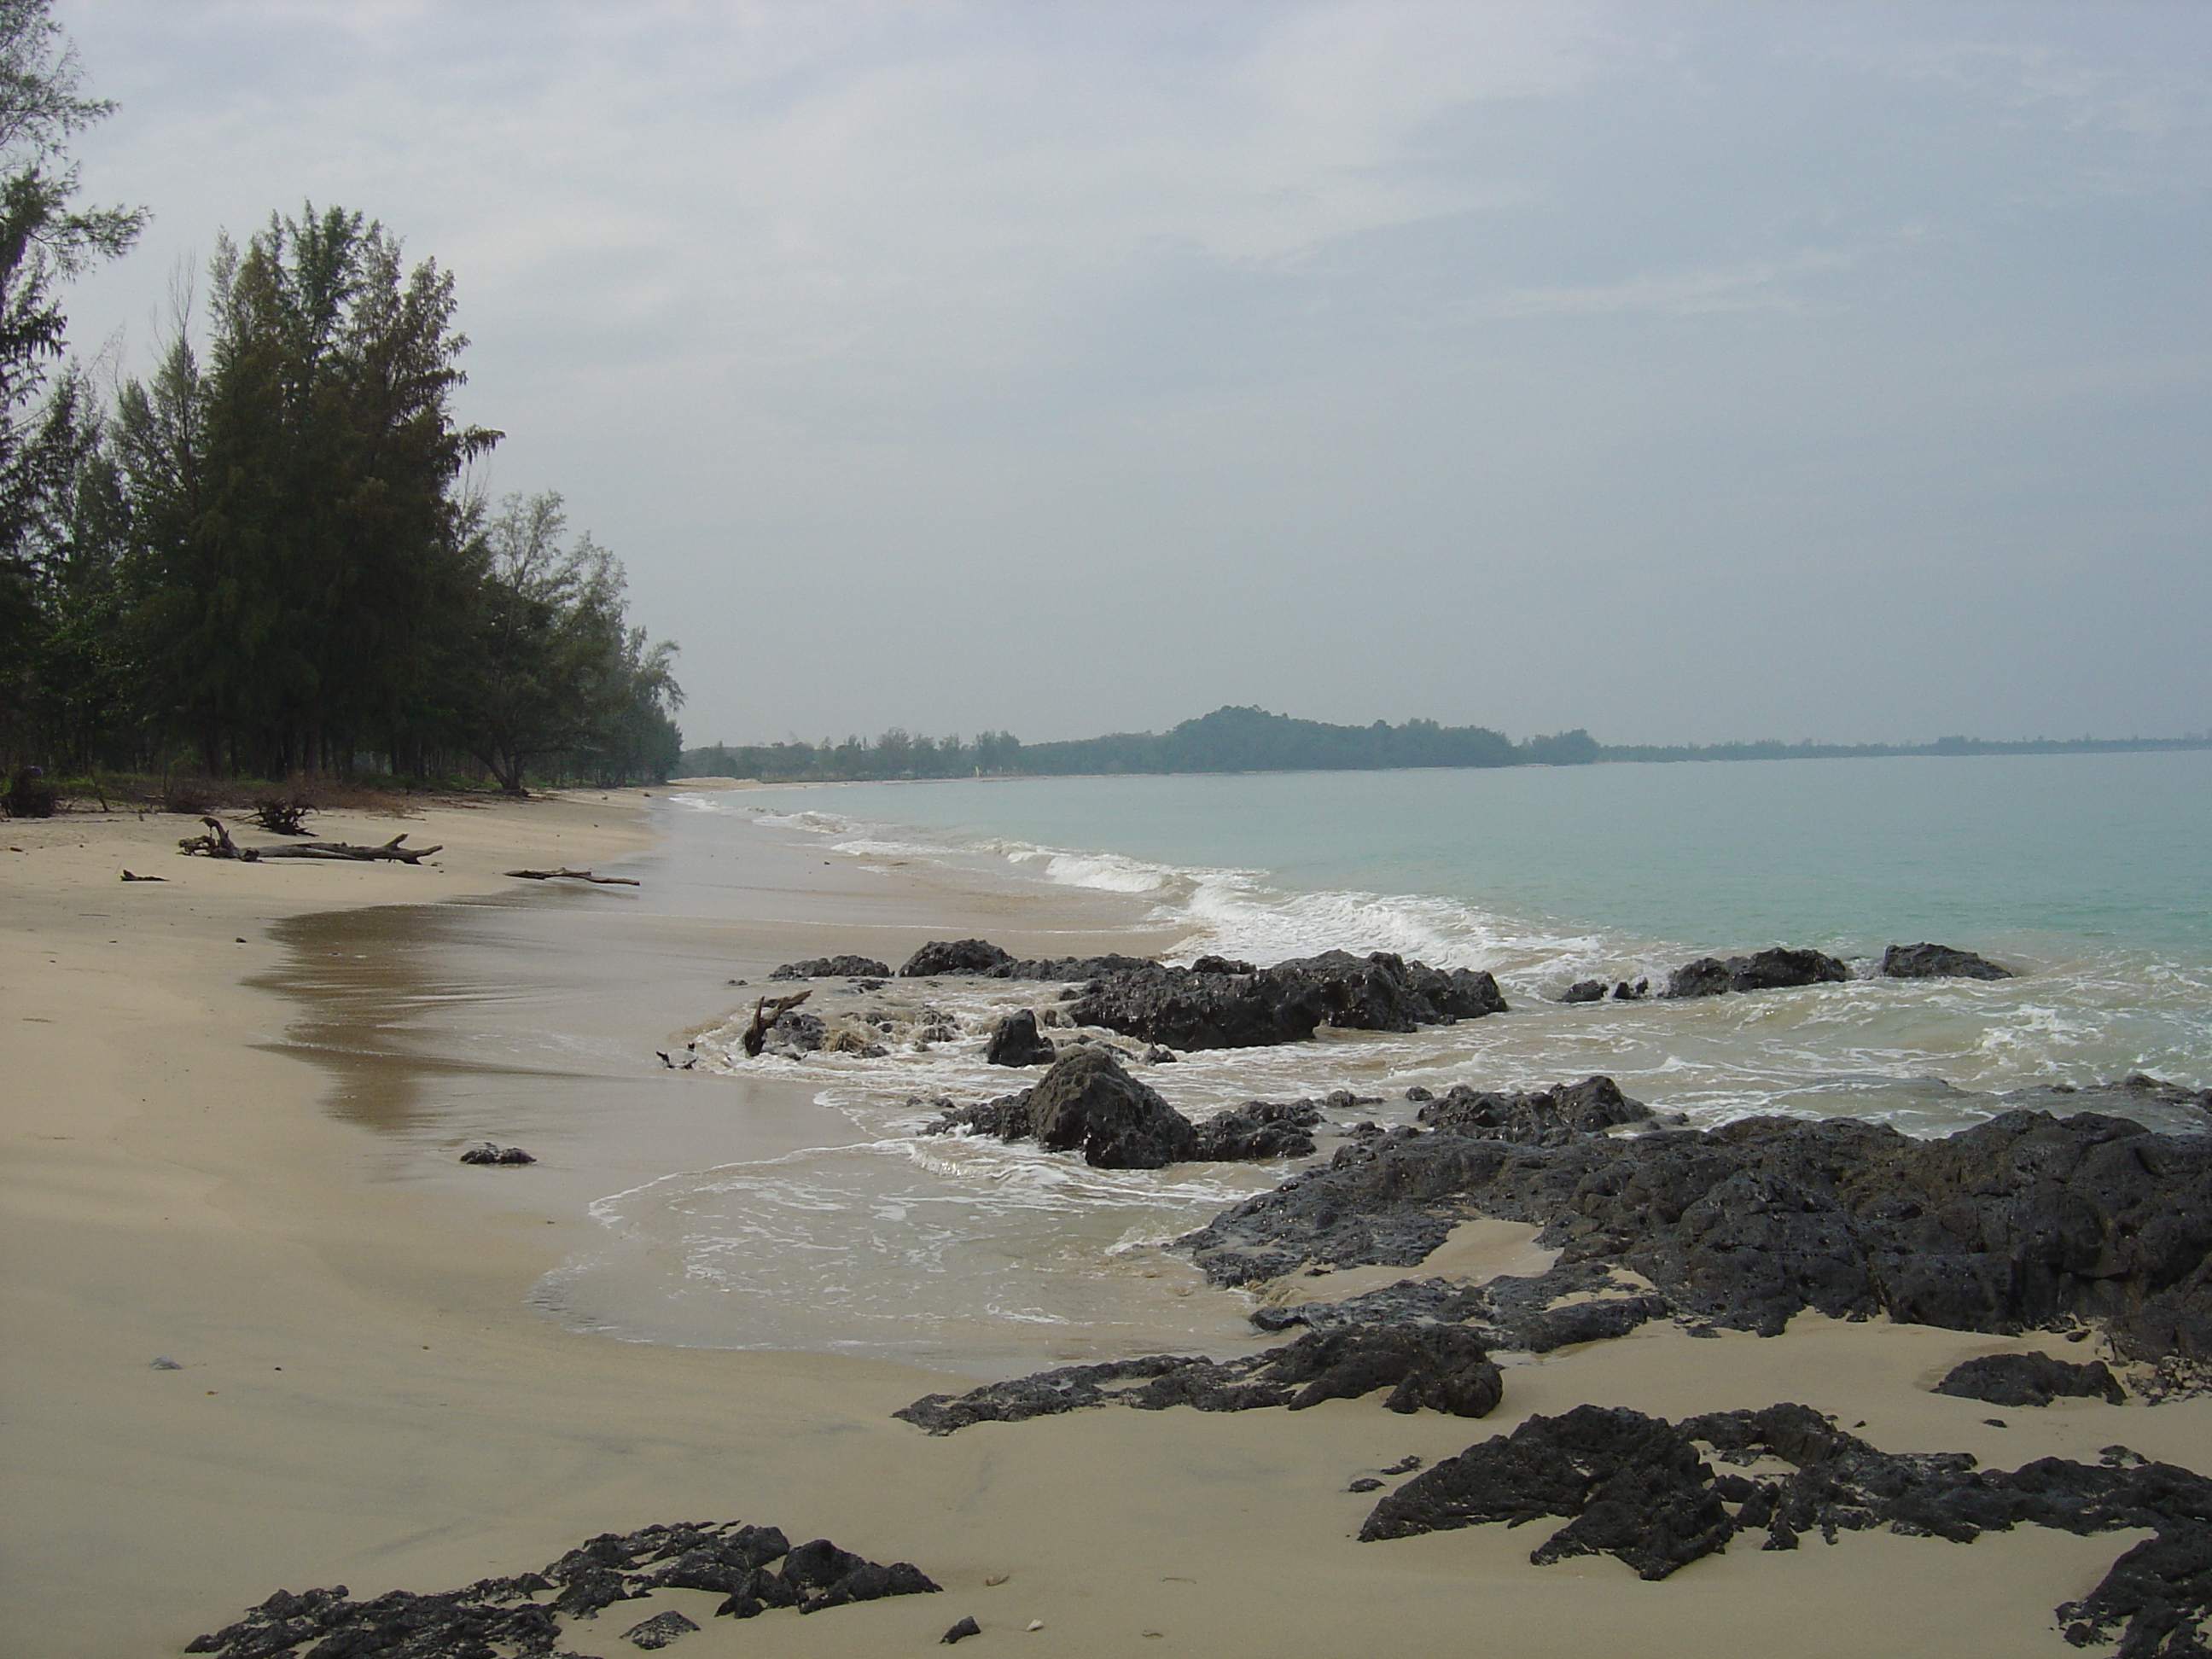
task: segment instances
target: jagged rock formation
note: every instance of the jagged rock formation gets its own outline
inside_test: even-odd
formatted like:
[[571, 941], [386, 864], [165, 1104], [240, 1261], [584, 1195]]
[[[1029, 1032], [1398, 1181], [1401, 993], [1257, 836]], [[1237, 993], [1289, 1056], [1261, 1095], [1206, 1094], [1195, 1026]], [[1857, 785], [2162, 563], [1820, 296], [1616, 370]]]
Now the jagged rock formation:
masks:
[[[770, 1607], [794, 1607], [803, 1613], [889, 1595], [937, 1592], [940, 1588], [909, 1563], [879, 1565], [820, 1539], [793, 1547], [781, 1530], [733, 1522], [650, 1526], [631, 1534], [599, 1534], [536, 1573], [483, 1580], [459, 1590], [422, 1595], [397, 1590], [366, 1601], [349, 1601], [346, 1586], [275, 1594], [223, 1630], [196, 1638], [185, 1651], [235, 1659], [289, 1659], [311, 1645], [317, 1656], [379, 1656], [379, 1659], [484, 1659], [498, 1643], [517, 1656], [553, 1656], [563, 1619], [592, 1618], [619, 1601], [638, 1599], [663, 1588], [711, 1591], [726, 1595], [716, 1613], [749, 1619]], [[699, 1627], [680, 1614], [664, 1614], [626, 1632], [642, 1649], [663, 1646], [682, 1630]], [[638, 1640], [641, 1631], [665, 1639]]]
[[842, 955], [804, 960], [780, 965], [768, 975], [770, 981], [784, 981], [833, 978], [888, 979], [892, 972], [887, 964], [875, 959], [854, 955]]
[[1762, 951], [1747, 957], [1700, 958], [1673, 971], [1661, 996], [1676, 999], [1846, 981], [1852, 976], [1846, 963], [1820, 951], [1783, 947]]
[[1983, 1356], [1963, 1362], [1947, 1374], [1936, 1389], [1936, 1393], [2010, 1407], [2043, 1407], [2059, 1397], [2099, 1397], [2115, 1406], [2124, 1403], [2125, 1392], [2101, 1360], [2075, 1365], [2040, 1352]]
[[1577, 1084], [1532, 1092], [1478, 1091], [1462, 1083], [1421, 1105], [1416, 1117], [1420, 1123], [1521, 1144], [1559, 1145], [1577, 1136], [1653, 1118], [1649, 1106], [1626, 1097], [1610, 1077], [1594, 1075]]
[[1502, 1398], [1501, 1375], [1473, 1331], [1449, 1324], [1422, 1327], [1356, 1327], [1308, 1334], [1283, 1347], [1224, 1363], [1193, 1356], [1161, 1355], [1056, 1370], [975, 1389], [962, 1395], [927, 1395], [893, 1414], [933, 1434], [945, 1435], [981, 1420], [1012, 1422], [1109, 1404], [1158, 1411], [1179, 1404], [1213, 1413], [1277, 1407], [1299, 1411], [1329, 1399], [1356, 1398], [1389, 1386], [1388, 1409], [1403, 1413], [1427, 1408], [1467, 1417], [1485, 1416]]
[[1320, 1121], [1320, 1110], [1305, 1102], [1285, 1105], [1253, 1101], [1204, 1125], [1194, 1125], [1146, 1085], [1129, 1076], [1111, 1048], [1095, 1045], [1074, 1048], [1058, 1058], [1034, 1087], [972, 1106], [951, 1109], [925, 1133], [941, 1133], [961, 1130], [992, 1134], [1005, 1141], [1032, 1138], [1053, 1151], [1079, 1152], [1096, 1167], [1152, 1169], [1178, 1162], [1309, 1156], [1316, 1149], [1309, 1130]]
[[2094, 1319], [2127, 1358], [2212, 1360], [2212, 1136], [2156, 1134], [2130, 1121], [2085, 1113], [2064, 1120], [2015, 1109], [1943, 1139], [1916, 1140], [1869, 1121], [1747, 1119], [1709, 1132], [1661, 1130], [1631, 1138], [1585, 1135], [1553, 1146], [1523, 1146], [1455, 1128], [1358, 1131], [1327, 1165], [1295, 1175], [1179, 1241], [1215, 1284], [1249, 1284], [1316, 1265], [1418, 1264], [1460, 1220], [1485, 1215], [1535, 1224], [1565, 1263], [1613, 1262], [1644, 1275], [1680, 1316], [1771, 1335], [1802, 1309], [2002, 1334]]
[[[1711, 1413], [1673, 1424], [1627, 1409], [1583, 1406], [1556, 1418], [1538, 1417], [1419, 1474], [1378, 1502], [1358, 1535], [1370, 1541], [1475, 1525], [1559, 1516], [1568, 1521], [1530, 1553], [1537, 1565], [1593, 1553], [1613, 1554], [1650, 1581], [1724, 1548], [1737, 1534], [1764, 1530], [1764, 1549], [1791, 1549], [1815, 1528], [1832, 1544], [1840, 1533], [1886, 1526], [1893, 1532], [1968, 1542], [1983, 1532], [2038, 1524], [2085, 1536], [2120, 1529], [2151, 1528], [2157, 1535], [2124, 1553], [2088, 1595], [2056, 1609], [2068, 1640], [2078, 1647], [2118, 1635], [2122, 1659], [2177, 1659], [2206, 1651], [2202, 1629], [2212, 1608], [2212, 1480], [2184, 1468], [2147, 1462], [2119, 1447], [2107, 1448], [2100, 1467], [2046, 1457], [2010, 1472], [1980, 1469], [1969, 1454], [1889, 1455], [1841, 1430], [1806, 1406], [1783, 1403], [1762, 1410]], [[1742, 1468], [1769, 1456], [1794, 1467], [1781, 1479], [1715, 1473], [1700, 1446]]]
[[1901, 978], [1967, 977], [1988, 981], [2015, 977], [2013, 972], [1975, 953], [1942, 945], [1923, 942], [1909, 946], [1890, 945], [1885, 949], [1879, 971], [1885, 976]]
[[[1490, 1351], [1544, 1353], [1571, 1345], [1620, 1337], [1671, 1311], [1664, 1297], [1622, 1280], [1601, 1263], [1558, 1265], [1541, 1276], [1499, 1276], [1477, 1286], [1440, 1278], [1404, 1280], [1340, 1301], [1260, 1306], [1249, 1316], [1257, 1328], [1272, 1333], [1299, 1326], [1322, 1331], [1363, 1326], [1465, 1325]], [[1589, 1297], [1553, 1305], [1571, 1296]]]
[[1083, 981], [1109, 973], [1156, 966], [1149, 959], [1111, 953], [1098, 957], [1019, 960], [999, 946], [980, 939], [956, 941], [929, 941], [897, 969], [900, 977], [925, 977], [942, 975], [977, 976], [1039, 981]]

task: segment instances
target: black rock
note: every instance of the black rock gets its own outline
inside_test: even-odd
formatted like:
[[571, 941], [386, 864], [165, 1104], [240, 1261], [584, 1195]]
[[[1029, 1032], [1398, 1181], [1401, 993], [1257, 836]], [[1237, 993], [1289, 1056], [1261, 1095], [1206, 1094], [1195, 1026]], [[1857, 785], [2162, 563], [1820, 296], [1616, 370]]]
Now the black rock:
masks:
[[916, 951], [897, 971], [902, 977], [922, 977], [947, 975], [982, 975], [1015, 961], [1009, 952], [983, 939], [969, 939], [957, 941], [931, 941]]
[[1972, 952], [1945, 945], [1923, 942], [1908, 946], [1893, 945], [1886, 947], [1879, 970], [1883, 975], [1899, 978], [1967, 977], [1982, 980], [2001, 980], [2016, 976], [2012, 972]]
[[1606, 988], [1602, 981], [1592, 979], [1577, 981], [1568, 988], [1558, 999], [1560, 1002], [1569, 1004], [1591, 1003], [1601, 1000], [1606, 997]]
[[1616, 981], [1610, 994], [1614, 1000], [1643, 1000], [1649, 993], [1649, 979], [1639, 978], [1632, 986], [1626, 981]]
[[1218, 1161], [1310, 1157], [1316, 1151], [1310, 1130], [1321, 1122], [1321, 1112], [1310, 1100], [1282, 1104], [1255, 1100], [1197, 1126], [1199, 1159]]
[[1301, 1172], [1179, 1241], [1214, 1284], [1247, 1284], [1317, 1266], [1414, 1265], [1461, 1220], [1486, 1216], [1534, 1224], [1564, 1264], [1614, 1263], [1643, 1274], [1679, 1315], [1730, 1328], [1775, 1334], [1800, 1310], [2003, 1334], [2075, 1320], [2096, 1320], [2125, 1357], [2212, 1361], [2212, 1135], [2158, 1135], [2124, 1118], [2011, 1111], [1943, 1139], [1917, 1140], [1867, 1120], [1746, 1119], [1712, 1131], [1659, 1130], [1631, 1138], [1580, 1134], [1556, 1146], [1516, 1144], [1459, 1128], [1356, 1132], [1326, 1165]]
[[478, 1165], [525, 1165], [536, 1163], [536, 1158], [520, 1147], [501, 1147], [491, 1142], [483, 1142], [471, 1146], [459, 1154], [459, 1162]]
[[854, 955], [841, 955], [834, 957], [803, 960], [777, 966], [768, 977], [772, 981], [833, 978], [887, 979], [892, 973], [888, 965], [876, 959]]
[[1424, 1124], [1517, 1143], [1557, 1145], [1578, 1135], [1651, 1119], [1650, 1107], [1625, 1096], [1611, 1078], [1595, 1074], [1580, 1083], [1534, 1092], [1503, 1093], [1475, 1091], [1464, 1085], [1455, 1085], [1445, 1095], [1422, 1105], [1416, 1117]]
[[[1520, 1524], [1549, 1516], [1567, 1521], [1530, 1553], [1535, 1565], [1596, 1553], [1613, 1553], [1647, 1579], [1658, 1579], [1724, 1547], [1737, 1533], [1764, 1531], [1763, 1549], [1793, 1549], [1814, 1529], [1832, 1544], [1841, 1532], [1885, 1526], [1893, 1533], [1969, 1542], [1981, 1533], [2032, 1523], [2086, 1536], [2116, 1530], [2150, 1529], [2154, 1535], [2124, 1553], [2087, 1596], [2055, 1609], [2067, 1641], [2078, 1647], [2120, 1637], [2118, 1652], [2132, 1659], [2173, 1659], [2205, 1652], [2203, 1625], [2212, 1612], [2212, 1480], [2112, 1447], [2099, 1467], [2048, 1457], [2009, 1471], [1980, 1469], [1969, 1454], [1885, 1454], [1800, 1404], [1664, 1421], [1626, 1409], [1582, 1406], [1558, 1418], [1538, 1417], [1436, 1465], [1379, 1500], [1359, 1534], [1367, 1542], [1484, 1523]], [[1743, 1468], [1768, 1458], [1793, 1467], [1780, 1479], [1715, 1474], [1700, 1447]]]
[[1034, 1011], [1024, 1008], [1000, 1019], [994, 1028], [986, 1054], [987, 1063], [1013, 1067], [1050, 1063], [1057, 1053], [1052, 1042], [1040, 1034]]
[[1373, 1477], [1359, 1477], [1349, 1481], [1346, 1489], [1350, 1493], [1363, 1493], [1379, 1490], [1386, 1484], [1382, 1480]]
[[948, 1629], [939, 1639], [942, 1644], [952, 1644], [969, 1637], [981, 1634], [981, 1628], [972, 1616], [963, 1616], [959, 1621]]
[[1402, 1281], [1334, 1303], [1262, 1305], [1249, 1316], [1255, 1327], [1272, 1333], [1299, 1325], [1322, 1331], [1347, 1327], [1444, 1323], [1468, 1325], [1489, 1350], [1545, 1353], [1574, 1344], [1618, 1338], [1671, 1311], [1664, 1297], [1637, 1290], [1601, 1263], [1559, 1264], [1534, 1277], [1498, 1276], [1477, 1287], [1438, 1278]]
[[1285, 1346], [1224, 1363], [1192, 1356], [1162, 1355], [1060, 1369], [983, 1386], [960, 1395], [928, 1395], [892, 1414], [937, 1435], [947, 1434], [981, 1421], [1017, 1422], [1082, 1408], [1117, 1405], [1148, 1411], [1185, 1404], [1209, 1413], [1283, 1407], [1297, 1411], [1333, 1398], [1354, 1398], [1388, 1386], [1387, 1408], [1403, 1413], [1425, 1408], [1469, 1417], [1485, 1416], [1502, 1397], [1502, 1376], [1473, 1331], [1445, 1325], [1310, 1332]]
[[1250, 964], [1205, 957], [1188, 969], [1146, 963], [1097, 975], [1071, 1000], [1073, 1019], [1184, 1050], [1270, 1045], [1304, 1040], [1319, 1026], [1407, 1032], [1425, 1024], [1445, 1024], [1506, 1010], [1492, 976], [1465, 969], [1442, 970], [1381, 951], [1362, 959], [1340, 951], [1251, 970]]
[[1282, 1104], [1255, 1101], [1196, 1127], [1146, 1085], [1128, 1075], [1116, 1050], [1107, 1045], [1072, 1043], [1033, 1087], [969, 1107], [950, 1107], [925, 1133], [970, 1132], [992, 1134], [1005, 1141], [1032, 1138], [1054, 1151], [1080, 1151], [1089, 1164], [1107, 1168], [1161, 1168], [1169, 1163], [1310, 1156], [1316, 1150], [1310, 1129], [1320, 1121], [1320, 1111], [1310, 1101]]
[[640, 1623], [623, 1633], [625, 1638], [639, 1648], [649, 1650], [659, 1650], [672, 1644], [681, 1634], [699, 1630], [702, 1626], [678, 1611], [668, 1610]]
[[1846, 981], [1851, 977], [1848, 966], [1837, 958], [1813, 950], [1776, 948], [1726, 959], [1701, 958], [1673, 971], [1662, 997], [1685, 998]]
[[2045, 1407], [2056, 1397], [2100, 1397], [2114, 1406], [2124, 1403], [2125, 1392], [2102, 1361], [2074, 1365], [2039, 1352], [1984, 1356], [1961, 1363], [1943, 1377], [1935, 1392], [2005, 1407]]

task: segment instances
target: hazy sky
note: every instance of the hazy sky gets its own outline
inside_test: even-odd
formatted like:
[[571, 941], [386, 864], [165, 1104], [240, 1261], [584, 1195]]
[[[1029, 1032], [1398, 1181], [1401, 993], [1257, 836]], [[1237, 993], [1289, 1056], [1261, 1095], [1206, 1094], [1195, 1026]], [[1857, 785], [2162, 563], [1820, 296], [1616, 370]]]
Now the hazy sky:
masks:
[[688, 741], [1007, 727], [1029, 740], [1165, 726], [1228, 701], [1348, 723], [1420, 715], [1526, 733], [1581, 726], [1608, 741], [2170, 733], [2212, 725], [2212, 6], [2197, 0], [2062, 4], [1241, 3], [448, 3], [58, 0], [95, 88], [123, 108], [81, 146], [89, 192], [154, 210], [142, 246], [76, 291], [76, 342], [142, 371], [178, 273], [302, 199], [363, 210], [457, 274], [470, 376], [462, 412], [509, 434], [480, 480], [495, 493], [560, 489], [573, 518], [627, 561], [637, 620], [680, 643]]

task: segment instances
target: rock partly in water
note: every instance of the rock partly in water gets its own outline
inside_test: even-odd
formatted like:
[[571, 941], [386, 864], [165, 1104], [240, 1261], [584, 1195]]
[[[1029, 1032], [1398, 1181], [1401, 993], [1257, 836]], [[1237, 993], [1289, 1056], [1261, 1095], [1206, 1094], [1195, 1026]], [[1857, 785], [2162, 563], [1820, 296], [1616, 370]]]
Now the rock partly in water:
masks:
[[1492, 975], [1462, 969], [1445, 971], [1381, 951], [1363, 958], [1339, 951], [1245, 972], [1252, 964], [1205, 957], [1188, 969], [1148, 963], [1097, 976], [1071, 998], [1071, 1018], [1182, 1050], [1265, 1046], [1305, 1040], [1320, 1026], [1401, 1032], [1507, 1010]]
[[988, 1064], [1015, 1067], [1052, 1063], [1057, 1052], [1051, 1040], [1041, 1036], [1034, 1010], [1023, 1009], [1002, 1018], [994, 1026], [985, 1056]]
[[967, 1132], [990, 1134], [1006, 1141], [1032, 1138], [1053, 1151], [1079, 1152], [1096, 1167], [1155, 1169], [1178, 1162], [1309, 1156], [1316, 1149], [1309, 1130], [1320, 1121], [1320, 1111], [1309, 1102], [1280, 1104], [1255, 1101], [1202, 1125], [1194, 1125], [1146, 1085], [1130, 1076], [1110, 1046], [1076, 1046], [1059, 1057], [1034, 1087], [972, 1106], [950, 1108], [926, 1133]]
[[1986, 1355], [1963, 1362], [1945, 1376], [1934, 1392], [2009, 1407], [2045, 1407], [2059, 1397], [2095, 1397], [2117, 1406], [2124, 1403], [2125, 1393], [2103, 1361], [2071, 1364], [2040, 1352]]
[[1607, 993], [1604, 981], [1594, 979], [1577, 981], [1562, 993], [1557, 1000], [1567, 1004], [1595, 1003], [1602, 1000]]
[[488, 1141], [473, 1145], [460, 1154], [459, 1161], [468, 1164], [514, 1166], [532, 1164], [537, 1161], [535, 1156], [519, 1147], [502, 1147]]
[[1749, 956], [1698, 959], [1674, 971], [1662, 996], [1677, 999], [1847, 981], [1851, 976], [1847, 963], [1817, 951], [1785, 948], [1767, 949]]
[[768, 976], [772, 981], [784, 981], [832, 978], [888, 979], [892, 970], [882, 961], [854, 955], [841, 955], [833, 957], [803, 960], [778, 966]]
[[1478, 1091], [1465, 1085], [1454, 1085], [1444, 1095], [1420, 1106], [1417, 1121], [1430, 1126], [1522, 1144], [1559, 1145], [1577, 1136], [1652, 1119], [1649, 1106], [1625, 1096], [1611, 1078], [1595, 1074], [1581, 1082], [1532, 1092]]
[[2065, 1120], [2016, 1109], [1942, 1139], [1917, 1140], [1868, 1120], [1747, 1119], [1711, 1131], [1661, 1130], [1631, 1138], [1586, 1134], [1557, 1146], [1519, 1145], [1457, 1131], [1368, 1130], [1338, 1149], [1333, 1159], [1231, 1209], [1180, 1242], [1214, 1284], [1249, 1284], [1309, 1267], [1418, 1264], [1460, 1221], [1484, 1216], [1533, 1224], [1565, 1263], [1610, 1262], [1642, 1274], [1681, 1316], [1771, 1335], [1800, 1310], [2001, 1334], [2094, 1319], [2128, 1358], [2212, 1361], [2212, 1135], [2158, 1135], [2128, 1120], [2083, 1113]]
[[1502, 1398], [1502, 1376], [1474, 1332], [1455, 1326], [1358, 1327], [1306, 1334], [1285, 1346], [1228, 1362], [1182, 1355], [1161, 1355], [1056, 1370], [978, 1388], [962, 1395], [927, 1395], [893, 1414], [939, 1436], [981, 1421], [1013, 1422], [1110, 1404], [1155, 1411], [1182, 1404], [1210, 1413], [1272, 1408], [1304, 1409], [1329, 1399], [1358, 1397], [1389, 1387], [1386, 1407], [1400, 1413], [1430, 1409], [1467, 1417], [1485, 1416]]
[[[1535, 1417], [1418, 1475], [1378, 1501], [1358, 1534], [1364, 1542], [1495, 1522], [1515, 1526], [1549, 1516], [1567, 1520], [1530, 1553], [1536, 1565], [1594, 1553], [1611, 1554], [1652, 1581], [1723, 1549], [1737, 1533], [1763, 1533], [1762, 1549], [1790, 1550], [1814, 1530], [1832, 1544], [1842, 1532], [1886, 1527], [1893, 1533], [1969, 1542], [1984, 1532], [2033, 1524], [2087, 1536], [2121, 1529], [2150, 1529], [2155, 1535], [2124, 1553], [2087, 1596], [2056, 1608], [2067, 1640], [2077, 1647], [2119, 1637], [2118, 1653], [2132, 1659], [2174, 1659], [2206, 1651], [2203, 1627], [2212, 1613], [2212, 1480], [2183, 1467], [2150, 1462], [2115, 1446], [2098, 1466], [2047, 1457], [2012, 1471], [1981, 1469], [1970, 1454], [1886, 1454], [1802, 1404], [1690, 1417], [1674, 1424], [1627, 1409], [1583, 1406], [1558, 1417]], [[1705, 1449], [1723, 1462], [1747, 1468], [1769, 1459], [1791, 1467], [1786, 1476], [1716, 1474]]]
[[[910, 1564], [875, 1565], [822, 1540], [793, 1548], [781, 1529], [730, 1522], [676, 1523], [594, 1537], [536, 1573], [482, 1580], [459, 1590], [424, 1595], [397, 1590], [366, 1601], [349, 1601], [345, 1585], [293, 1594], [280, 1590], [231, 1626], [194, 1639], [185, 1651], [235, 1659], [295, 1659], [306, 1654], [392, 1656], [392, 1659], [481, 1659], [496, 1652], [552, 1655], [565, 1619], [592, 1618], [620, 1601], [640, 1599], [664, 1588], [722, 1593], [727, 1599], [718, 1611], [747, 1618], [774, 1606], [811, 1611], [883, 1595], [934, 1592], [940, 1588]], [[699, 1626], [679, 1613], [666, 1612], [625, 1632], [636, 1646], [653, 1650]]]
[[1942, 945], [1923, 942], [1908, 946], [1893, 945], [1886, 947], [1879, 969], [1884, 976], [1900, 978], [1964, 977], [1983, 980], [1999, 980], [2015, 977], [2013, 972], [1972, 952]]
[[1626, 1001], [1644, 1000], [1649, 994], [1649, 979], [1640, 978], [1632, 984], [1624, 980], [1615, 982], [1611, 994], [1613, 1000]]

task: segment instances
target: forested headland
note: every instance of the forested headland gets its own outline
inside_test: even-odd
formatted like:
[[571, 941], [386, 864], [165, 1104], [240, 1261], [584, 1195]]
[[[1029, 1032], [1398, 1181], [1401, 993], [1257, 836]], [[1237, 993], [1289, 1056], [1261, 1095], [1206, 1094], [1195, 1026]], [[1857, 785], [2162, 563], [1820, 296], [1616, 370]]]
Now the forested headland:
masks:
[[68, 140], [113, 107], [86, 94], [75, 54], [42, 0], [0, 0], [0, 763], [58, 774], [190, 772], [213, 778], [383, 774], [416, 781], [617, 783], [665, 776], [680, 757], [672, 651], [629, 623], [619, 560], [567, 524], [557, 494], [488, 501], [471, 476], [502, 434], [457, 420], [453, 397], [465, 380], [454, 277], [432, 260], [407, 261], [398, 236], [362, 212], [335, 207], [276, 214], [240, 242], [221, 235], [197, 301], [179, 304], [149, 374], [103, 386], [70, 354], [64, 295], [70, 278], [129, 249], [147, 216], [143, 208], [82, 209]]

